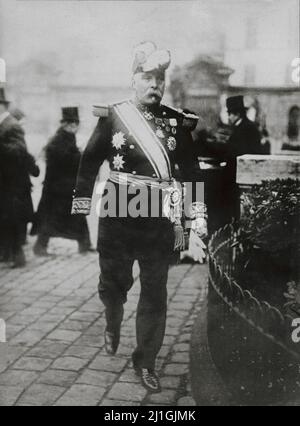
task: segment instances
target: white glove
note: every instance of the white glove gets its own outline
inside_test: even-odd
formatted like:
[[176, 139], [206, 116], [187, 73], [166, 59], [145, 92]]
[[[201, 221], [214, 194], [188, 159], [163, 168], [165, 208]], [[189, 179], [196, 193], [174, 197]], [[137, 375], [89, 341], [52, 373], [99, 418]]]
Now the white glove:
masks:
[[205, 218], [198, 218], [192, 221], [192, 225], [190, 233], [188, 250], [181, 253], [181, 260], [185, 258], [190, 258], [197, 262], [202, 263], [200, 264], [204, 264], [207, 256], [206, 251], [206, 246], [202, 239], [207, 236], [207, 222]]
[[200, 239], [201, 238], [206, 238], [208, 234], [207, 220], [203, 217], [201, 217], [193, 220], [192, 223], [191, 230], [195, 230], [193, 231], [196, 232]]

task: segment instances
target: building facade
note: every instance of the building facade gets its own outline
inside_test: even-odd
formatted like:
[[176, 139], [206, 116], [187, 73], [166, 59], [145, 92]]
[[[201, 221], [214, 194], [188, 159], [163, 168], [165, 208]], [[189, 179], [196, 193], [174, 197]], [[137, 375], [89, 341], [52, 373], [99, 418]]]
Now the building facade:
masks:
[[262, 87], [277, 87], [296, 86], [292, 79], [292, 60], [299, 56], [300, 43], [299, 38], [299, 21], [300, 17], [299, 8], [299, 0], [255, 0], [251, 1], [241, 0], [222, 1], [218, 0], [211, 0], [207, 6], [211, 16], [215, 16], [218, 20], [221, 14], [222, 19], [219, 25], [219, 30], [222, 35], [222, 44], [219, 48], [224, 62], [235, 71], [230, 80], [231, 85], [235, 86]]

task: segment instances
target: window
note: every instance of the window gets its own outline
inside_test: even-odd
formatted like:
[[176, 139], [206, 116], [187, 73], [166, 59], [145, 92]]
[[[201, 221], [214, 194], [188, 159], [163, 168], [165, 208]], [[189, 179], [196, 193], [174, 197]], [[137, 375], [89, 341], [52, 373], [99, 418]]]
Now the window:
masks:
[[299, 137], [300, 121], [300, 110], [299, 106], [295, 105], [290, 109], [288, 119], [288, 132], [287, 130], [288, 137], [290, 141], [297, 141]]

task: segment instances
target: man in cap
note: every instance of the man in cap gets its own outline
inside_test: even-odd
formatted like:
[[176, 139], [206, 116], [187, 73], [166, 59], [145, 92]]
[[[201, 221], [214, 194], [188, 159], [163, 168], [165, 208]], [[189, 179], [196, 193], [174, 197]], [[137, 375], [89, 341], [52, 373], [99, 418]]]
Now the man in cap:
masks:
[[34, 158], [28, 153], [23, 130], [17, 121], [8, 111], [9, 103], [6, 98], [4, 89], [0, 89], [0, 196], [1, 200], [0, 207], [0, 240], [2, 247], [2, 260], [6, 261], [13, 260], [13, 267], [23, 267], [26, 263], [25, 255], [22, 247], [24, 242], [27, 224], [33, 220], [33, 206], [31, 196], [31, 186], [30, 175], [36, 177], [39, 175], [39, 169], [36, 164]]
[[87, 221], [85, 217], [75, 216], [71, 216], [71, 210], [73, 193], [81, 154], [76, 141], [76, 135], [78, 131], [80, 122], [79, 117], [79, 112], [77, 107], [68, 107], [62, 109], [62, 115], [61, 126], [45, 148], [46, 160], [46, 173], [42, 197], [37, 212], [31, 234], [38, 236], [34, 249], [34, 253], [38, 256], [45, 257], [49, 255], [47, 249], [51, 237], [57, 237], [75, 240], [79, 243], [79, 253], [84, 254], [91, 251], [91, 245]]
[[[100, 119], [83, 155], [80, 166], [73, 205], [73, 214], [90, 214], [94, 182], [101, 164], [107, 159], [110, 163], [111, 173], [105, 189], [106, 194], [114, 187], [117, 200], [116, 210], [105, 214], [100, 213], [98, 246], [101, 273], [99, 287], [99, 295], [106, 308], [106, 323], [105, 342], [107, 354], [114, 355], [117, 351], [127, 294], [133, 284], [132, 269], [134, 261], [138, 260], [140, 268], [141, 294], [137, 310], [136, 328], [137, 338], [137, 346], [132, 356], [134, 369], [141, 378], [143, 386], [151, 392], [161, 392], [160, 382], [155, 370], [156, 359], [163, 342], [166, 323], [168, 270], [174, 249], [180, 249], [183, 245], [183, 232], [181, 218], [176, 211], [176, 197], [180, 199], [180, 191], [176, 193], [176, 186], [173, 180], [175, 164], [179, 165], [184, 180], [190, 183], [196, 160], [193, 155], [191, 131], [197, 124], [197, 117], [169, 108], [161, 103], [165, 89], [165, 73], [170, 64], [170, 52], [163, 50], [158, 50], [152, 42], [146, 42], [136, 47], [132, 82], [134, 93], [134, 99], [95, 109]], [[156, 189], [161, 193], [168, 194], [165, 214], [151, 215], [153, 202], [147, 203], [151, 190]], [[130, 207], [137, 193], [143, 193], [144, 188], [148, 191], [140, 203], [140, 214], [135, 215], [130, 212]], [[193, 206], [197, 216], [202, 220], [204, 216], [203, 204]], [[125, 192], [126, 196], [119, 196]]]

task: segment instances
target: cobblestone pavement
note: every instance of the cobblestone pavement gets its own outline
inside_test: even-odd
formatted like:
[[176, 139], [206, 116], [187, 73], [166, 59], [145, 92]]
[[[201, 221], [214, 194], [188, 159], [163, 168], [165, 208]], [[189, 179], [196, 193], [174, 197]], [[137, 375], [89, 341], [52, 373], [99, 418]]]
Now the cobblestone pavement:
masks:
[[91, 406], [188, 405], [192, 404], [188, 374], [190, 336], [192, 325], [206, 293], [206, 266], [177, 265], [171, 269], [169, 280], [169, 310], [167, 330], [163, 348], [160, 353], [157, 366], [161, 373], [163, 392], [157, 395], [149, 395], [140, 384], [133, 372], [130, 357], [135, 344], [135, 310], [139, 293], [138, 269], [135, 268], [136, 281], [128, 300], [122, 334], [122, 341], [116, 358], [105, 355], [103, 334], [105, 325], [103, 315], [104, 311], [97, 294], [98, 262], [96, 253], [81, 257], [77, 252], [76, 244], [70, 241], [54, 240], [51, 244], [50, 250], [56, 254], [55, 258], [45, 259], [33, 258], [28, 247], [29, 266], [22, 270], [11, 270], [0, 265], [0, 317], [6, 321], [8, 344], [0, 344], [0, 405], [35, 406]]

